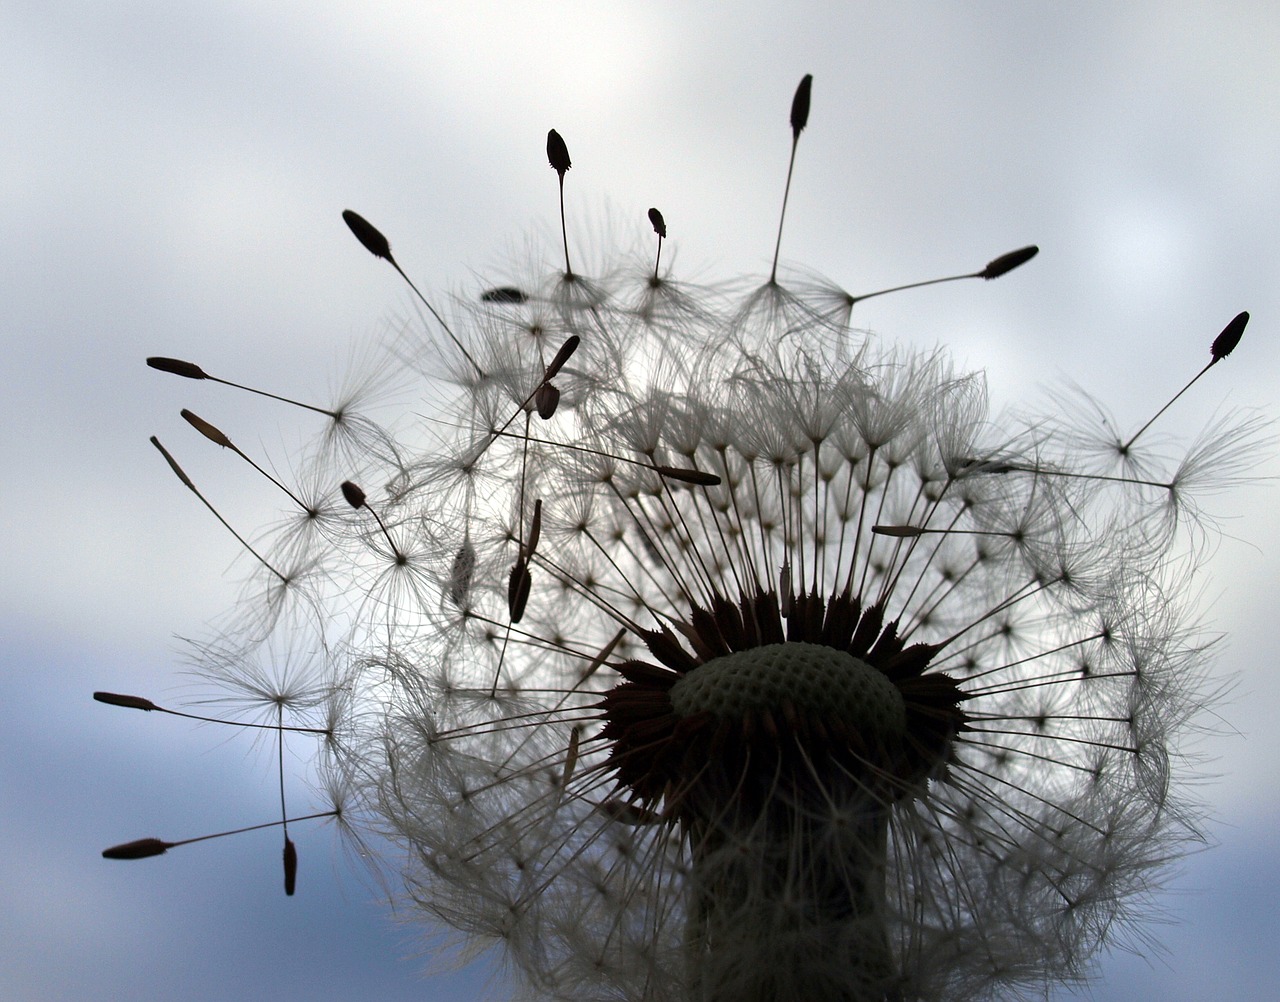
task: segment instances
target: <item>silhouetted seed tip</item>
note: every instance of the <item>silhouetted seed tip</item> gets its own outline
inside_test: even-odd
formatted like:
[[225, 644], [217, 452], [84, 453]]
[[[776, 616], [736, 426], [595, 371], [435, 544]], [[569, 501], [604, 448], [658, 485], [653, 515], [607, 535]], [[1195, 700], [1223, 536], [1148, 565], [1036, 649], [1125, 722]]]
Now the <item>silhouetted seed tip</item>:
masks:
[[1007, 474], [1013, 472], [1019, 472], [1020, 468], [1014, 464], [1000, 460], [986, 460], [975, 457], [955, 457], [948, 462], [948, 466], [955, 476], [964, 476], [976, 474]]
[[599, 668], [603, 666], [626, 634], [626, 629], [620, 629], [609, 642], [596, 655], [581, 676], [580, 682], [592, 677]]
[[577, 349], [580, 343], [580, 337], [572, 334], [562, 345], [547, 368], [544, 377], [544, 381], [551, 381], [560, 371]]
[[719, 476], [696, 469], [665, 466], [656, 466], [655, 468], [663, 477], [681, 482], [707, 487], [720, 485], [721, 480]]
[[154, 838], [145, 838], [107, 848], [102, 853], [102, 857], [110, 859], [140, 859], [163, 854], [177, 843], [170, 843]]
[[566, 753], [566, 760], [561, 779], [561, 788], [567, 788], [572, 777], [579, 753], [580, 736], [581, 726], [574, 726], [571, 731], [570, 741]]
[[131, 695], [114, 693], [102, 691], [94, 691], [93, 698], [97, 701], [112, 705], [149, 711], [160, 709], [156, 704], [145, 698]]
[[799, 83], [793, 99], [790, 116], [790, 123], [793, 130], [793, 137], [797, 138], [802, 130], [806, 127], [810, 110], [812, 75], [807, 73]]
[[666, 238], [666, 228], [664, 219], [660, 211], [655, 207], [648, 208], [648, 218], [656, 234], [661, 238]]
[[1240, 341], [1251, 314], [1246, 311], [1242, 311], [1228, 323], [1211, 345], [1211, 365], [1226, 357], [1233, 351]]
[[342, 218], [359, 241], [368, 251], [376, 257], [393, 261], [388, 240], [378, 229], [357, 213], [349, 209], [343, 211]]
[[512, 286], [504, 286], [487, 290], [480, 295], [481, 302], [501, 304], [524, 304], [528, 299], [527, 295], [520, 289]]
[[554, 128], [548, 131], [547, 142], [547, 155], [550, 165], [558, 174], [562, 181], [564, 175], [571, 166], [571, 161], [567, 147], [563, 139]]
[[340, 486], [341, 491], [345, 499], [352, 508], [359, 509], [365, 507], [366, 503], [366, 495], [357, 485], [350, 481], [344, 481]]
[[476, 554], [471, 542], [467, 541], [462, 544], [455, 556], [451, 569], [449, 597], [456, 606], [462, 607], [468, 597], [476, 562]]
[[286, 835], [283, 851], [284, 881], [284, 888], [287, 896], [291, 896], [295, 893], [298, 859], [295, 844]]
[[233, 448], [232, 444], [228, 437], [214, 426], [187, 409], [183, 409], [180, 413], [183, 418], [205, 437], [224, 448]]
[[529, 533], [525, 546], [525, 552], [526, 558], [531, 557], [536, 550], [540, 537], [542, 514], [542, 501], [536, 498]]
[[598, 810], [607, 817], [619, 823], [636, 827], [656, 824], [662, 822], [662, 816], [657, 812], [641, 807], [627, 803], [619, 798], [610, 798], [599, 805]]
[[200, 366], [183, 360], [158, 356], [153, 356], [146, 359], [146, 364], [154, 369], [193, 379], [204, 379], [209, 378]]
[[518, 623], [522, 618], [531, 588], [531, 576], [524, 558], [519, 558], [513, 568], [509, 579], [508, 594], [509, 616], [512, 624]]
[[543, 382], [535, 392], [535, 404], [538, 415], [543, 420], [548, 420], [555, 414], [561, 395], [559, 389], [553, 384], [549, 382]]
[[876, 534], [894, 537], [905, 538], [912, 538], [917, 537], [923, 534], [924, 530], [918, 527], [902, 525], [897, 526], [885, 525], [877, 525], [872, 527], [872, 532]]
[[185, 473], [176, 461], [160, 442], [156, 436], [151, 436], [150, 441], [161, 453], [172, 470], [179, 478], [185, 486], [198, 493], [193, 483]]
[[979, 274], [984, 280], [991, 280], [1007, 273], [1031, 260], [1038, 254], [1038, 246], [1031, 245], [1002, 255], [989, 262]]

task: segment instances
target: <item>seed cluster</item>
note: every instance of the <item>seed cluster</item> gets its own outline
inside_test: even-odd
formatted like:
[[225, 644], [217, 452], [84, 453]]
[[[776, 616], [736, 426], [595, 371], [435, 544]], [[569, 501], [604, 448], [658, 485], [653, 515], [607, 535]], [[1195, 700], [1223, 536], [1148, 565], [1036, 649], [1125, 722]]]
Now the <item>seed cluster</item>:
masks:
[[[1001, 997], [1074, 979], [1137, 915], [1168, 860], [1198, 832], [1175, 784], [1177, 731], [1201, 702], [1206, 646], [1185, 606], [1200, 495], [1240, 476], [1254, 455], [1257, 424], [1235, 418], [1211, 430], [1168, 469], [1143, 451], [1148, 423], [1125, 439], [1079, 418], [1097, 408], [992, 416], [980, 375], [957, 373], [945, 353], [909, 353], [854, 333], [852, 308], [872, 296], [778, 270], [742, 295], [677, 282], [661, 262], [668, 221], [649, 208], [657, 254], [571, 268], [568, 227], [562, 228], [563, 262], [534, 261], [518, 281], [475, 290], [445, 316], [417, 292], [432, 318], [421, 340], [397, 344], [391, 360], [429, 383], [420, 412], [389, 426], [360, 416], [369, 380], [331, 407], [317, 407], [213, 376], [194, 363], [155, 356], [148, 363], [165, 373], [269, 396], [322, 415], [327, 426], [298, 485], [282, 483], [207, 420], [184, 410], [188, 425], [250, 465], [287, 499], [289, 514], [275, 536], [246, 547], [260, 571], [259, 600], [200, 654], [202, 669], [276, 733], [282, 773], [286, 733], [311, 732], [338, 821], [397, 844], [395, 883], [409, 903], [474, 945], [500, 943], [531, 989], [552, 998], [952, 1000]], [[363, 247], [408, 279], [378, 228], [351, 210], [343, 218]], [[1004, 275], [1036, 256], [1027, 246], [964, 274], [882, 290]], [[1236, 348], [1249, 316], [1240, 313], [1218, 336], [1193, 383]], [[791, 166], [810, 112], [812, 79], [805, 76], [791, 105]], [[553, 129], [546, 142], [564, 219], [568, 145]], [[107, 851], [117, 859], [154, 855], [184, 843], [142, 838]], [[222, 518], [158, 438], [154, 443], [184, 485]], [[147, 711], [162, 709], [144, 698], [101, 692], [102, 702]], [[286, 890], [294, 890], [299, 854], [285, 827]]]

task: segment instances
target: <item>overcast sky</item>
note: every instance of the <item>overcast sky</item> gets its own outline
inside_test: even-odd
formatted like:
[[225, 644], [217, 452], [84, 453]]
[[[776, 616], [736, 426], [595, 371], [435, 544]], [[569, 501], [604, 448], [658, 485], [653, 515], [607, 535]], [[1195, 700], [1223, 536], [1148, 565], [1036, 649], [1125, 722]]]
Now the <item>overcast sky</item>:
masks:
[[[1205, 363], [1213, 336], [1241, 308], [1254, 316], [1241, 348], [1171, 412], [1167, 430], [1191, 431], [1229, 405], [1276, 410], [1280, 309], [1280, 18], [1274, 4], [1105, 3], [752, 3], [40, 3], [6, 0], [0, 11], [0, 510], [4, 511], [0, 588], [0, 994], [15, 998], [474, 998], [493, 968], [424, 982], [419, 970], [435, 949], [422, 929], [397, 925], [325, 828], [294, 832], [304, 859], [297, 897], [279, 894], [277, 833], [206, 844], [133, 865], [101, 860], [105, 845], [147, 835], [175, 839], [270, 818], [275, 809], [268, 751], [196, 726], [93, 704], [94, 688], [180, 697], [180, 644], [235, 600], [234, 543], [178, 484], [146, 441], [152, 433], [190, 445], [178, 408], [220, 405], [229, 433], [286, 461], [297, 418], [145, 369], [147, 354], [182, 356], [228, 377], [323, 399], [355, 347], [377, 337], [408, 302], [392, 274], [357, 247], [339, 218], [348, 206], [377, 222], [421, 286], [475, 291], [511, 245], [555, 219], [555, 182], [542, 153], [548, 127], [562, 132], [574, 157], [570, 204], [624, 234], [661, 206], [684, 275], [711, 280], [767, 271], [787, 158], [789, 99], [804, 72], [816, 79], [782, 253], [857, 292], [982, 266], [995, 255], [1033, 241], [1043, 249], [1035, 263], [995, 283], [957, 284], [866, 303], [854, 320], [886, 340], [949, 348], [964, 364], [987, 369], [995, 402], [1034, 402], [1055, 386], [1079, 382], [1134, 427]], [[1223, 532], [1202, 587], [1207, 620], [1226, 636], [1215, 672], [1236, 685], [1195, 748], [1221, 777], [1203, 786], [1217, 846], [1189, 860], [1164, 900], [1166, 957], [1105, 959], [1097, 1000], [1280, 998], [1274, 935], [1280, 891], [1280, 681], [1275, 562], [1280, 550], [1277, 485], [1266, 483], [1216, 499]], [[251, 494], [214, 451], [189, 448], [188, 470], [241, 514]]]

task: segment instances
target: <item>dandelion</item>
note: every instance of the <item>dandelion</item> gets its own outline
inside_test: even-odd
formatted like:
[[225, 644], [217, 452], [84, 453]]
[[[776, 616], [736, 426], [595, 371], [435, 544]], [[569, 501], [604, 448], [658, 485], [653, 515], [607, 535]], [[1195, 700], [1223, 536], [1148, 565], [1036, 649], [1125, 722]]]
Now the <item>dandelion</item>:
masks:
[[[661, 254], [669, 223], [656, 207], [646, 212], [657, 246], [592, 278], [571, 268], [568, 228], [562, 225], [563, 262], [475, 294], [445, 318], [414, 287], [440, 335], [397, 348], [408, 369], [434, 379], [421, 421], [395, 435], [373, 429], [293, 490], [268, 477], [316, 530], [282, 532], [281, 553], [327, 569], [307, 581], [306, 613], [276, 627], [312, 629], [326, 667], [311, 681], [262, 669], [261, 615], [205, 648], [207, 673], [270, 710], [283, 748], [285, 709], [325, 713], [319, 753], [367, 830], [391, 840], [401, 896], [475, 946], [500, 944], [532, 992], [561, 999], [732, 1000], [965, 1000], [1039, 992], [1087, 976], [1092, 957], [1133, 929], [1168, 863], [1199, 838], [1196, 810], [1176, 787], [1183, 731], [1206, 692], [1208, 648], [1188, 599], [1201, 497], [1238, 477], [1259, 436], [1256, 420], [1222, 423], [1178, 460], [1144, 453], [1146, 424], [1130, 437], [1083, 425], [1082, 410], [992, 417], [981, 375], [958, 372], [944, 352], [906, 352], [854, 332], [849, 313], [861, 296], [812, 277], [789, 281], [775, 256], [769, 279], [741, 294], [676, 283]], [[407, 279], [380, 230], [351, 210], [343, 217], [361, 244]], [[793, 99], [787, 191], [810, 108], [810, 76]], [[569, 146], [551, 129], [546, 147], [565, 221]], [[994, 280], [1034, 258], [1027, 246], [953, 278]], [[1236, 348], [1248, 317], [1242, 313], [1212, 342], [1209, 369]], [[150, 838], [108, 851], [130, 859], [174, 846]], [[348, 502], [345, 513], [307, 501], [326, 482]], [[153, 358], [152, 365], [189, 378], [212, 378], [190, 363]], [[270, 600], [277, 563], [249, 549]], [[213, 443], [245, 456], [206, 420], [186, 419]], [[286, 879], [291, 889], [298, 858], [286, 834]], [[105, 702], [151, 711], [140, 697], [111, 696]]]

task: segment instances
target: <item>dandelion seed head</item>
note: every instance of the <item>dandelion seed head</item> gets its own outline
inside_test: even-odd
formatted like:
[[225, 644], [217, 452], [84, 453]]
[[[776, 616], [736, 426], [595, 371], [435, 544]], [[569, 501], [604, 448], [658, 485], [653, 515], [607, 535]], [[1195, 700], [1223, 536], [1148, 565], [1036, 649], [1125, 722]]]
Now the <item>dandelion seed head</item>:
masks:
[[[1004, 424], [990, 417], [981, 378], [957, 374], [942, 354], [913, 355], [867, 342], [834, 359], [825, 343], [746, 347], [741, 309], [700, 307], [697, 323], [719, 318], [697, 338], [657, 335], [624, 299], [595, 302], [575, 330], [586, 344], [599, 326], [646, 338], [651, 367], [585, 393], [579, 405], [543, 424], [521, 416], [522, 433], [487, 438], [475, 464], [494, 471], [489, 493], [471, 493], [443, 520], [449, 604], [468, 613], [432, 622], [395, 651], [396, 681], [384, 732], [389, 764], [373, 795], [383, 826], [409, 850], [412, 894], [430, 914], [504, 943], [533, 985], [558, 998], [583, 992], [639, 998], [973, 997], [1080, 977], [1093, 953], [1134, 913], [1166, 854], [1195, 829], [1171, 808], [1162, 719], [1194, 694], [1195, 673], [1169, 677], [1170, 658], [1197, 659], [1195, 635], [1151, 625], [1177, 613], [1177, 587], [1137, 570], [1174, 545], [1140, 486], [1057, 477], [1080, 466], [1048, 418]], [[519, 546], [536, 495], [545, 519], [538, 550], [521, 563]], [[656, 472], [668, 463], [715, 474], [716, 485], [683, 484]], [[524, 396], [539, 377], [525, 366]], [[912, 527], [895, 538], [874, 527]]]
[[[389, 886], [474, 949], [499, 943], [531, 990], [550, 998], [954, 1000], [1005, 997], [1082, 979], [1099, 950], [1123, 941], [1169, 861], [1198, 836], [1196, 808], [1183, 800], [1178, 734], [1201, 699], [1207, 651], [1187, 590], [1205, 498], [1238, 479], [1257, 447], [1258, 423], [1226, 418], [1180, 454], [1120, 436], [1102, 407], [992, 414], [982, 374], [961, 372], [945, 351], [911, 352], [850, 329], [850, 312], [862, 299], [811, 273], [710, 286], [675, 281], [661, 250], [679, 223], [652, 209], [636, 220], [658, 247], [576, 273], [554, 243], [454, 301], [446, 320], [424, 298], [423, 330], [394, 344], [393, 363], [427, 384], [413, 418], [388, 427], [333, 417], [303, 478], [313, 502], [283, 528], [279, 551], [321, 568], [302, 614], [268, 622], [319, 633], [318, 649], [346, 665], [309, 684], [262, 669], [261, 618], [207, 655], [206, 672], [250, 700], [273, 700], [319, 717], [332, 735], [319, 752], [345, 829], [362, 825], [399, 849]], [[546, 150], [562, 202], [585, 171], [553, 129]], [[385, 236], [351, 212], [347, 221], [364, 247], [399, 270]], [[1029, 246], [956, 278], [994, 279], [1034, 258]], [[792, 102], [793, 143], [809, 123], [810, 77]], [[1213, 365], [1240, 341], [1230, 326], [1213, 350]]]

